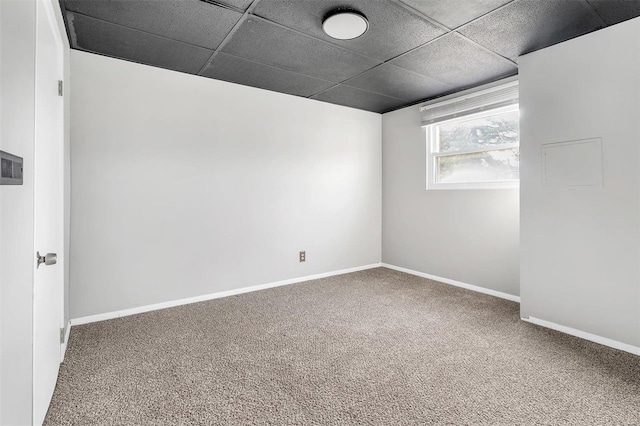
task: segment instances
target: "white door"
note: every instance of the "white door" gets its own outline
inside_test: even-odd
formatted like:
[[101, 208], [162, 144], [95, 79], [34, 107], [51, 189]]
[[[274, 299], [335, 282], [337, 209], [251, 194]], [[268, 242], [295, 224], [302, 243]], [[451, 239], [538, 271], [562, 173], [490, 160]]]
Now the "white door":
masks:
[[[58, 92], [58, 82], [63, 77], [63, 51], [51, 0], [37, 0], [36, 15], [35, 138], [35, 169], [34, 261], [33, 352], [33, 423], [39, 426], [43, 422], [55, 387], [61, 358], [60, 330], [63, 320], [63, 264], [64, 260], [63, 227], [63, 99]], [[44, 263], [39, 265], [35, 258], [38, 250], [42, 256], [48, 253], [57, 253], [57, 263], [48, 265]]]

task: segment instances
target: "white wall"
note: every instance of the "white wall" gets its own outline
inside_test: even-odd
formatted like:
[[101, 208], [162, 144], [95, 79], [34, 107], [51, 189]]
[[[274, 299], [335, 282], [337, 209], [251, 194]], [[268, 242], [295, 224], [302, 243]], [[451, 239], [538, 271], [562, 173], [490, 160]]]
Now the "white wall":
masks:
[[382, 258], [385, 263], [513, 295], [519, 295], [519, 196], [517, 189], [466, 190], [426, 190], [426, 135], [420, 124], [419, 106], [412, 106], [383, 115], [383, 203]]
[[[0, 312], [0, 383], [2, 383], [3, 358], [2, 351], [3, 353], [2, 335], [2, 331], [3, 316]], [[2, 210], [3, 200], [2, 191], [0, 191], [0, 240], [3, 234], [2, 230], [3, 228]], [[2, 146], [2, 121], [3, 123], [2, 114], [2, 102], [0, 101], [0, 149]], [[2, 308], [2, 299], [3, 275], [0, 271], [0, 308]], [[2, 389], [0, 384], [0, 423], [2, 420]], [[0, 71], [2, 69], [3, 56], [2, 53], [2, 43], [0, 42]], [[0, 5], [0, 36], [2, 36], [2, 8]], [[0, 100], [2, 99], [2, 85], [3, 87], [1, 72], [0, 72]], [[3, 246], [0, 242], [0, 259], [3, 259]]]
[[[2, 383], [3, 358], [2, 331], [3, 316], [0, 312], [0, 383]], [[2, 229], [3, 229], [2, 208], [3, 200], [2, 191], [0, 191], [0, 239], [3, 234]], [[0, 101], [0, 149], [2, 146], [2, 106], [2, 102]], [[3, 305], [2, 302], [3, 275], [0, 271], [0, 309]], [[2, 390], [0, 384], [0, 423], [2, 420]], [[2, 34], [2, 8], [0, 5], [0, 37]], [[0, 71], [2, 69], [2, 43], [0, 42]], [[2, 85], [3, 87], [1, 72], [0, 72], [0, 100], [2, 99]], [[3, 246], [0, 242], [0, 259], [3, 259]]]
[[[640, 156], [640, 19], [635, 19], [519, 58], [520, 60], [521, 156], [521, 313], [524, 318], [534, 317], [632, 345], [640, 346]], [[572, 191], [549, 190], [542, 187], [541, 144], [596, 137], [602, 138], [604, 187]]]
[[[380, 262], [381, 196], [381, 115], [136, 64], [72, 50], [71, 71], [73, 76], [72, 111], [71, 279], [70, 304], [72, 318], [91, 315]], [[298, 263], [298, 251], [307, 250], [307, 263]]]
[[[68, 258], [70, 245], [70, 171], [70, 101], [71, 97], [70, 54], [70, 48], [59, 1], [51, 0], [63, 46], [64, 78], [63, 86], [64, 106], [64, 248], [65, 258]], [[64, 293], [65, 297], [64, 316], [64, 322], [66, 328], [69, 322], [69, 277], [70, 267], [69, 262], [65, 261], [64, 266]]]
[[34, 201], [34, 98], [35, 48], [35, 0], [2, 0], [0, 4], [0, 50], [2, 66], [0, 70], [0, 111], [0, 149], [24, 158], [24, 184], [20, 186], [0, 186], [1, 233], [0, 280], [2, 297], [0, 311], [0, 322], [1, 326], [0, 401], [1, 410], [0, 425], [22, 425], [31, 423], [32, 401], [32, 310], [34, 251], [33, 217]]

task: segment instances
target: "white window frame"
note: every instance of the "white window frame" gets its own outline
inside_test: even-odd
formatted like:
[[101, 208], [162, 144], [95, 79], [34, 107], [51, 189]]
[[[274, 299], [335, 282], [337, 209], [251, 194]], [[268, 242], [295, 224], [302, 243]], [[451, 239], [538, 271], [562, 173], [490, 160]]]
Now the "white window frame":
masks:
[[519, 143], [487, 147], [483, 149], [462, 150], [451, 152], [441, 152], [437, 151], [437, 126], [458, 121], [464, 121], [495, 114], [506, 112], [519, 111], [519, 104], [513, 105], [491, 109], [476, 113], [462, 116], [432, 124], [425, 127], [426, 133], [426, 145], [427, 157], [426, 172], [427, 176], [426, 189], [431, 190], [475, 189], [500, 189], [519, 188], [519, 179], [512, 180], [476, 182], [443, 183], [437, 181], [437, 173], [438, 169], [436, 165], [439, 157], [477, 153], [507, 149], [520, 148]]

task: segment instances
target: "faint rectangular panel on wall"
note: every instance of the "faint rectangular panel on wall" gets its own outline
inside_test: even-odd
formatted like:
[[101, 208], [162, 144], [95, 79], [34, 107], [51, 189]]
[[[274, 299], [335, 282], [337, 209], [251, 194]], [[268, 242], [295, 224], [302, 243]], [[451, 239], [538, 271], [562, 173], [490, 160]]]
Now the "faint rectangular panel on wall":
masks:
[[542, 145], [543, 185], [549, 189], [573, 190], [599, 187], [603, 186], [602, 143], [601, 138], [587, 139], [545, 144]]

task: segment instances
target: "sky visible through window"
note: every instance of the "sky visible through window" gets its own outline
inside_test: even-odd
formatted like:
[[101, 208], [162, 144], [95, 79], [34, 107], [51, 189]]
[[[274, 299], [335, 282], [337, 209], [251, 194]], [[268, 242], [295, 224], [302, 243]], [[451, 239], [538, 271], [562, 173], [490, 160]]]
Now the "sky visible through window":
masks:
[[513, 144], [519, 144], [519, 112], [512, 110], [466, 120], [454, 121], [436, 125], [437, 139], [437, 152], [453, 154], [438, 157], [436, 163], [438, 178], [438, 182], [447, 183], [512, 181], [519, 179], [519, 148], [514, 148]]

